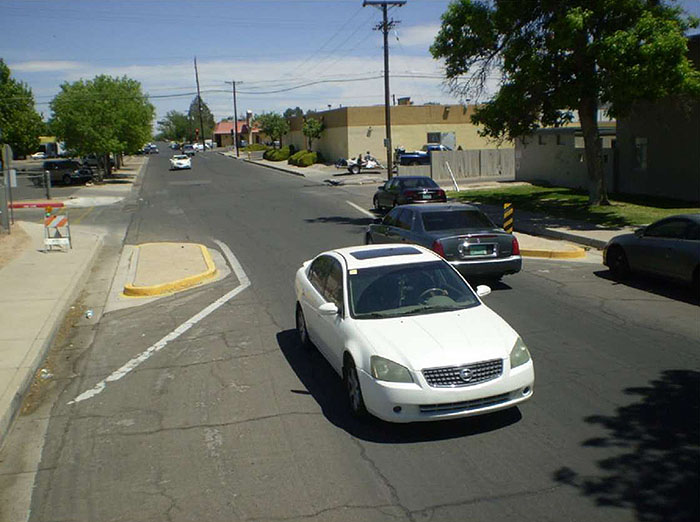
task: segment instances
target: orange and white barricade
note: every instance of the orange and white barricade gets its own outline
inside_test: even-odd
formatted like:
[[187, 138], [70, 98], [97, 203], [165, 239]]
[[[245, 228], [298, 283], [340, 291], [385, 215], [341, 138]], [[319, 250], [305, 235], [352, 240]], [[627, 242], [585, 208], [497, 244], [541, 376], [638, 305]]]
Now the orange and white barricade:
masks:
[[72, 249], [72, 245], [70, 227], [67, 215], [50, 215], [45, 218], [44, 223], [44, 241], [45, 249], [51, 250], [53, 246], [66, 247]]

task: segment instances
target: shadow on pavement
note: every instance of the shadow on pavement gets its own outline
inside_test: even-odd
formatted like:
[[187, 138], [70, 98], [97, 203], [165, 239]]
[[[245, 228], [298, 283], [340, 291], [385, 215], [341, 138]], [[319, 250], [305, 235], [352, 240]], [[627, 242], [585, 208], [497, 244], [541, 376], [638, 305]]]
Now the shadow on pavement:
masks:
[[373, 219], [368, 217], [362, 218], [352, 218], [345, 216], [323, 216], [318, 218], [308, 219], [304, 220], [308, 223], [333, 223], [347, 225], [363, 226], [367, 226], [373, 222]]
[[700, 295], [692, 287], [673, 281], [669, 281], [657, 278], [633, 274], [623, 279], [615, 279], [609, 270], [604, 270], [594, 271], [594, 275], [602, 279], [609, 281], [613, 284], [621, 284], [633, 288], [653, 293], [660, 296], [690, 304], [700, 305]]
[[588, 423], [599, 427], [606, 432], [599, 437], [583, 441], [582, 446], [590, 448], [603, 448], [616, 454], [598, 461], [601, 476], [582, 476], [568, 467], [559, 468], [553, 475], [557, 482], [578, 488], [583, 495], [590, 497], [600, 506], [611, 506], [635, 510], [637, 520], [648, 522], [687, 521], [700, 520], [700, 503], [697, 498], [700, 487], [700, 372], [686, 370], [670, 370], [662, 373], [659, 379], [651, 382], [649, 386], [625, 389], [625, 393], [640, 400], [619, 408], [614, 416], [592, 416], [584, 419]]
[[379, 443], [408, 443], [459, 438], [488, 432], [501, 429], [517, 422], [523, 417], [517, 407], [487, 415], [448, 421], [401, 424], [388, 423], [372, 417], [361, 420], [354, 418], [350, 413], [341, 379], [326, 360], [315, 348], [307, 349], [301, 347], [295, 330], [288, 330], [277, 333], [277, 342], [283, 354], [307, 390], [290, 390], [290, 393], [311, 395], [321, 407], [324, 416], [332, 423], [355, 437], [367, 441]]

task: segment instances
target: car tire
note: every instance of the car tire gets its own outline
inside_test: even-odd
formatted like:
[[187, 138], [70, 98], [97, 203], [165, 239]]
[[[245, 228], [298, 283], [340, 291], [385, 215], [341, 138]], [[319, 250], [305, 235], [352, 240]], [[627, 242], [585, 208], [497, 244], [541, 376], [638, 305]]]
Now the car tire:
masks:
[[367, 233], [365, 237], [365, 243], [366, 245], [370, 245], [374, 243], [373, 242], [371, 234]]
[[624, 278], [630, 275], [630, 270], [626, 255], [622, 247], [616, 245], [611, 247], [610, 247], [607, 253], [607, 263], [610, 271], [615, 278]]
[[65, 174], [62, 178], [62, 180], [63, 184], [67, 186], [72, 184], [72, 179], [70, 175], [69, 174]]
[[305, 349], [310, 349], [312, 345], [309, 337], [308, 332], [306, 325], [305, 319], [301, 305], [297, 302], [295, 317], [296, 315], [296, 328], [300, 343], [301, 347]]
[[382, 208], [379, 204], [378, 198], [375, 196], [373, 199], [373, 208], [376, 210], [381, 210]]
[[355, 364], [351, 356], [346, 355], [343, 367], [343, 381], [351, 413], [355, 418], [363, 418], [367, 416], [367, 412], [362, 394], [360, 383]]

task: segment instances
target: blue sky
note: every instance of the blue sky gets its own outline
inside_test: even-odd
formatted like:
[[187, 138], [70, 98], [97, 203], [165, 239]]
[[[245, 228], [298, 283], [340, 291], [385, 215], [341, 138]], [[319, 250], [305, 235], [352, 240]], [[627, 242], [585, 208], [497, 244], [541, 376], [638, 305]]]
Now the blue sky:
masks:
[[[218, 120], [233, 114], [230, 86], [224, 81], [239, 80], [238, 112], [281, 110], [299, 105], [303, 110], [352, 105], [369, 105], [383, 103], [381, 32], [372, 29], [382, 17], [378, 9], [362, 6], [362, 0], [203, 0], [198, 2], [165, 0], [0, 0], [3, 28], [0, 32], [0, 55], [11, 68], [13, 77], [28, 83], [35, 95], [38, 110], [49, 116], [48, 104], [62, 82], [93, 77], [98, 74], [125, 75], [140, 81], [151, 96], [160, 118], [169, 110], [187, 111], [195, 86], [192, 58], [197, 56], [202, 96]], [[427, 52], [449, 0], [409, 0], [405, 6], [391, 10], [390, 16], [401, 21], [391, 39], [392, 94], [411, 97], [415, 102], [459, 102], [442, 88], [439, 65]], [[378, 77], [370, 80], [322, 83], [284, 92], [274, 92], [314, 81], [343, 80]], [[700, 0], [684, 0], [679, 3], [690, 13], [700, 17]]]

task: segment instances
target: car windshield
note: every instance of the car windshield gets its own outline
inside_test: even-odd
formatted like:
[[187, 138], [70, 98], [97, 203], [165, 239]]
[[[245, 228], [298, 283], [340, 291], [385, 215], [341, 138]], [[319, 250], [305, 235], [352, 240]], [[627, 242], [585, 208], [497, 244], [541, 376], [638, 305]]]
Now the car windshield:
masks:
[[174, 154], [173, 159], [178, 160], [186, 160], [189, 158], [185, 155], [175, 155]]
[[425, 212], [421, 214], [424, 229], [427, 231], [451, 230], [465, 228], [495, 228], [495, 226], [487, 216], [478, 210], [460, 210], [456, 211]]
[[403, 180], [402, 181], [401, 186], [406, 189], [417, 188], [440, 188], [431, 178], [408, 178]]
[[458, 310], [472, 307], [480, 304], [478, 299], [470, 288], [458, 274], [444, 261], [427, 262], [348, 270], [348, 284], [351, 316], [357, 319], [375, 319], [416, 315]]

